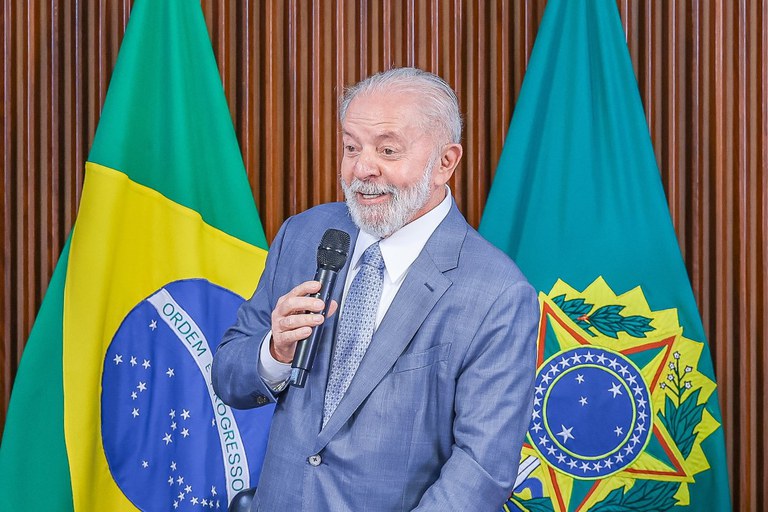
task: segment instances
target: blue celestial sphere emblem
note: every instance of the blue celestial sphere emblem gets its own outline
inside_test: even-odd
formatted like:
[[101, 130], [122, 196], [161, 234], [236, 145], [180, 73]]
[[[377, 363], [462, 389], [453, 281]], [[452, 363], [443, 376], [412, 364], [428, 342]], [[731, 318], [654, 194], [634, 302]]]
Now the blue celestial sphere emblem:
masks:
[[104, 451], [110, 472], [121, 491], [138, 509], [146, 511], [190, 510], [226, 510], [230, 500], [238, 491], [255, 485], [262, 464], [273, 406], [247, 411], [235, 411], [222, 402], [212, 390], [210, 372], [213, 355], [224, 332], [236, 320], [236, 312], [243, 299], [232, 292], [202, 279], [189, 279], [168, 284], [134, 307], [122, 322], [106, 352], [102, 379], [101, 424]]
[[628, 359], [621, 354], [595, 346], [584, 346], [560, 352], [545, 362], [538, 370], [535, 383], [533, 415], [528, 434], [531, 444], [548, 463], [563, 472], [578, 479], [594, 479], [603, 478], [622, 470], [636, 460], [649, 441], [652, 428], [652, 419], [649, 390], [638, 368]]

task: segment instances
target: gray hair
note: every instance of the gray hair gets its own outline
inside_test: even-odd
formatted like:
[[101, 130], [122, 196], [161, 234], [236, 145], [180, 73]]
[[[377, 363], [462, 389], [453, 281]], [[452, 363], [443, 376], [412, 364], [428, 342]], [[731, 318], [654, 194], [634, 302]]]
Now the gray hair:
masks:
[[462, 131], [462, 122], [456, 95], [452, 88], [440, 77], [432, 73], [413, 67], [403, 68], [395, 68], [375, 74], [346, 89], [340, 101], [339, 108], [339, 118], [342, 123], [345, 119], [348, 107], [354, 98], [360, 94], [367, 94], [373, 92], [398, 90], [417, 93], [425, 100], [421, 109], [426, 121], [430, 127], [437, 128], [449, 143], [460, 143]]

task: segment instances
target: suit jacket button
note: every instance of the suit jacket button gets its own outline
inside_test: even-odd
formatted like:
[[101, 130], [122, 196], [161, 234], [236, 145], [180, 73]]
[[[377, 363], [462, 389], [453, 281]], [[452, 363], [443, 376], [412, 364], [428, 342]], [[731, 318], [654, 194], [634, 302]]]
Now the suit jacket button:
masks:
[[315, 467], [319, 466], [321, 464], [322, 460], [321, 456], [318, 454], [316, 454], [311, 456], [307, 459], [309, 464]]
[[267, 397], [266, 397], [263, 395], [259, 395], [256, 397], [256, 401], [257, 405], [263, 405], [267, 403], [268, 401]]

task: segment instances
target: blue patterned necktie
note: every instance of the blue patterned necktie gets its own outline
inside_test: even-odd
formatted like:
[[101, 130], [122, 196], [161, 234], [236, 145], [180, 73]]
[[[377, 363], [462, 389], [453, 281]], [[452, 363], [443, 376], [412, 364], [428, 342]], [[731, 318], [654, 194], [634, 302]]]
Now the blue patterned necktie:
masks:
[[336, 342], [325, 397], [323, 412], [323, 427], [325, 426], [344, 395], [367, 349], [375, 329], [375, 322], [381, 297], [385, 265], [380, 250], [378, 241], [366, 249], [361, 258], [360, 269], [354, 278], [348, 291], [339, 323]]

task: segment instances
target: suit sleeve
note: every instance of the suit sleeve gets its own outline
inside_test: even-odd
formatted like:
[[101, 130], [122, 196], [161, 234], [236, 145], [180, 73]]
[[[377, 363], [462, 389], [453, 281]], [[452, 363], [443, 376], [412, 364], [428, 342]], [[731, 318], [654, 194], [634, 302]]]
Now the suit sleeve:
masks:
[[472, 341], [457, 379], [452, 453], [442, 468], [439, 478], [424, 494], [416, 510], [421, 512], [449, 510], [498, 511], [512, 491], [517, 474], [523, 440], [531, 418], [536, 361], [536, 332], [539, 315], [539, 307], [535, 291], [527, 282], [518, 282], [505, 289], [491, 307]]
[[265, 267], [256, 290], [250, 300], [244, 302], [238, 310], [236, 323], [226, 331], [214, 356], [212, 368], [212, 382], [214, 391], [226, 404], [239, 409], [259, 407], [276, 401], [275, 393], [264, 382], [259, 374], [258, 361], [261, 344], [271, 328], [271, 314], [278, 298], [274, 286], [274, 282], [283, 242], [290, 219], [283, 224], [268, 253]]

